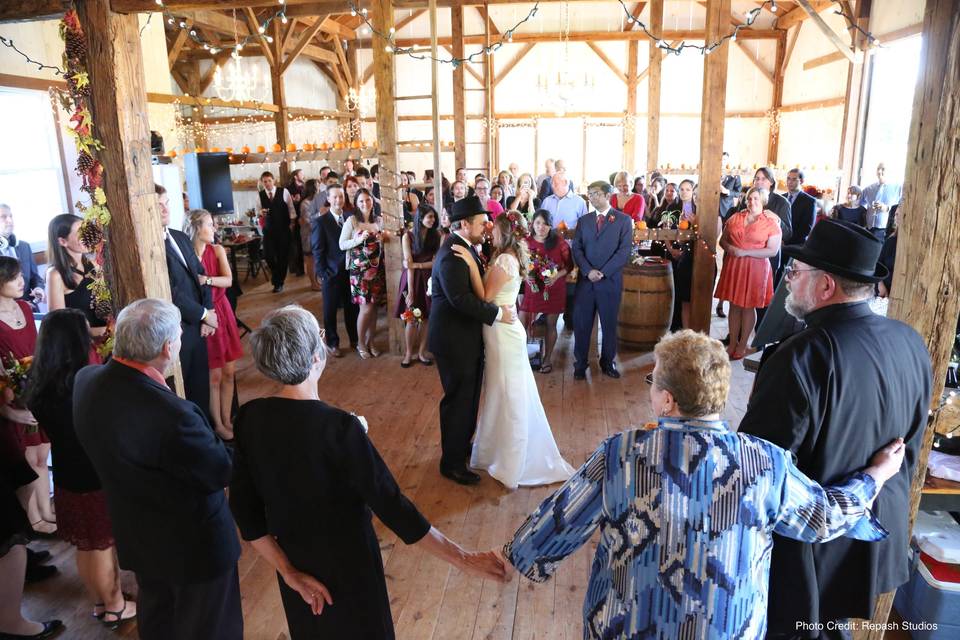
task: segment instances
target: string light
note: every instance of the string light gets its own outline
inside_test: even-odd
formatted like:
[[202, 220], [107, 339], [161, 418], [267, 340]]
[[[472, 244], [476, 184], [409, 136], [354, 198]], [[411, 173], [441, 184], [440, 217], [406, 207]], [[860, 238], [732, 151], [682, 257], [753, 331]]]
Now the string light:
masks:
[[845, 12], [842, 8], [834, 9], [834, 14], [844, 17], [848, 25], [847, 29], [857, 31], [865, 37], [870, 45], [878, 47], [881, 46], [879, 38], [878, 38], [871, 33], [863, 29], [858, 25], [856, 23], [850, 15]]
[[29, 64], [36, 65], [39, 71], [46, 69], [52, 70], [56, 76], [62, 76], [65, 71], [58, 66], [46, 64], [33, 59], [28, 55], [15, 46], [14, 41], [0, 35], [0, 43], [11, 49], [25, 59]]

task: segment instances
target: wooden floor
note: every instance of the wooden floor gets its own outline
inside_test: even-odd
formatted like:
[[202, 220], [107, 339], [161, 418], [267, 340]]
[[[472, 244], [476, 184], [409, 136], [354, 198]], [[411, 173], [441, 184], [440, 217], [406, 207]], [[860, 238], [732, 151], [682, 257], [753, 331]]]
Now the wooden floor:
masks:
[[[441, 393], [436, 367], [417, 366], [403, 370], [396, 355], [361, 361], [354, 352], [341, 359], [330, 359], [320, 382], [320, 395], [325, 401], [368, 418], [369, 434], [406, 493], [434, 525], [466, 548], [491, 549], [507, 541], [529, 512], [555, 488], [522, 488], [511, 493], [486, 475], [477, 487], [465, 488], [441, 478], [438, 471], [439, 451], [438, 403]], [[377, 522], [397, 637], [401, 639], [578, 639], [582, 637], [581, 609], [595, 541], [568, 559], [550, 582], [540, 585], [516, 577], [508, 585], [471, 578], [403, 543]], [[644, 375], [652, 369], [651, 354], [620, 354], [621, 380], [601, 377], [594, 363], [585, 383], [572, 380], [572, 333], [563, 331], [560, 338], [551, 375], [536, 375], [545, 408], [562, 453], [577, 468], [605, 437], [652, 418]], [[114, 636], [89, 616], [90, 603], [77, 577], [72, 546], [60, 543], [32, 545], [49, 549], [62, 575], [26, 589], [24, 612], [35, 620], [62, 618], [68, 627], [63, 637], [74, 639], [110, 638]], [[274, 640], [288, 637], [274, 572], [245, 545], [239, 564], [246, 638]], [[306, 277], [290, 278], [284, 294], [272, 294], [266, 284], [247, 283], [239, 305], [241, 319], [253, 328], [267, 311], [295, 301], [320, 316], [320, 295], [310, 291]], [[240, 363], [238, 377], [241, 402], [271, 393], [276, 386], [261, 376], [246, 357]], [[726, 418], [737, 424], [743, 414], [752, 377], [736, 362]], [[378, 343], [385, 349], [388, 335], [382, 313]], [[124, 586], [130, 593], [137, 591], [132, 574], [124, 573]], [[713, 335], [725, 332], [727, 322], [714, 318]], [[122, 636], [137, 637], [134, 623], [121, 629]]]

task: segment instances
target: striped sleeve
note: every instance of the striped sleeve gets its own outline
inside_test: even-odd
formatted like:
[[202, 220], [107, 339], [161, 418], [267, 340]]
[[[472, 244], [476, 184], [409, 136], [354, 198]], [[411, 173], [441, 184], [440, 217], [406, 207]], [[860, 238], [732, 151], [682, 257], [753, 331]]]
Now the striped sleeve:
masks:
[[774, 531], [783, 536], [806, 542], [825, 542], [844, 535], [866, 541], [883, 540], [888, 534], [870, 510], [869, 505], [878, 492], [874, 478], [861, 472], [854, 473], [840, 484], [824, 487], [809, 478], [796, 467], [787, 453], [782, 459], [785, 466], [785, 475], [780, 506]]
[[527, 519], [516, 532], [513, 539], [503, 547], [504, 557], [529, 579], [538, 582], [543, 582], [550, 578], [559, 563], [587, 542], [601, 521], [603, 502], [603, 483], [607, 443], [605, 441], [564, 485], [542, 503]]

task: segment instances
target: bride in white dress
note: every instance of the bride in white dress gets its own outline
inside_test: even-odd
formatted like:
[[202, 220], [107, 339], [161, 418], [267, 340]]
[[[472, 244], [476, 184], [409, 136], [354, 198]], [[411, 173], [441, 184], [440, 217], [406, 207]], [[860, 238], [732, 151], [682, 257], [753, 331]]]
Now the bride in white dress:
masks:
[[[508, 488], [542, 485], [565, 481], [576, 471], [560, 454], [545, 414], [527, 355], [525, 331], [521, 323], [516, 321], [510, 324], [499, 322], [483, 327], [485, 358], [482, 401], [470, 464], [474, 469], [483, 469]], [[525, 221], [520, 214], [502, 214], [493, 224], [494, 259], [482, 278], [474, 256], [464, 247], [454, 246], [453, 250], [470, 266], [471, 282], [478, 297], [500, 306], [515, 304], [525, 271], [521, 269], [521, 261], [526, 261]]]

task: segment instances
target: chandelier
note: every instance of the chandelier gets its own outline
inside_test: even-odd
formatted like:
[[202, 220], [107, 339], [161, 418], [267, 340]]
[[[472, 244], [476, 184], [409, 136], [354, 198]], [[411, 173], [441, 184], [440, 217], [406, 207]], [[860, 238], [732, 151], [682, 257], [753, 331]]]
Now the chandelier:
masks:
[[241, 68], [239, 56], [235, 54], [223, 67], [218, 67], [214, 75], [214, 90], [219, 98], [226, 101], [252, 102], [257, 100], [260, 78], [256, 66], [250, 65], [249, 69]]
[[560, 70], [555, 72], [548, 72], [540, 73], [538, 77], [538, 88], [541, 95], [547, 103], [553, 106], [556, 115], [561, 116], [565, 115], [571, 102], [579, 95], [590, 95], [595, 87], [595, 80], [589, 72], [578, 73], [570, 70], [569, 45], [570, 19], [568, 2], [563, 2], [561, 6], [561, 36], [562, 54], [558, 64]]
[[361, 117], [369, 114], [373, 101], [373, 97], [366, 87], [361, 87], [358, 92], [354, 87], [350, 87], [347, 94], [344, 97], [344, 101], [347, 111], [357, 111]]

